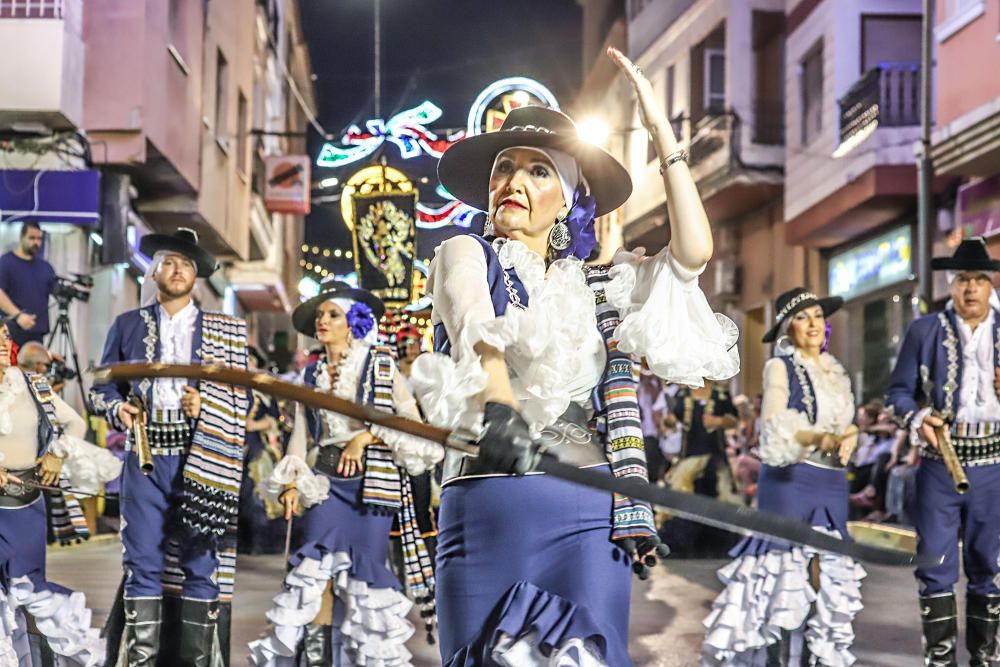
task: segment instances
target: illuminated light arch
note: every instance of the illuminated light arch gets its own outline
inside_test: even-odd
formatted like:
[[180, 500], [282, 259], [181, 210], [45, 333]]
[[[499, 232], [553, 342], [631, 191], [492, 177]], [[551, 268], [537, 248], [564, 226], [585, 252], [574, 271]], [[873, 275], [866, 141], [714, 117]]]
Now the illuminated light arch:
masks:
[[387, 188], [409, 193], [414, 189], [413, 184], [403, 172], [393, 167], [377, 165], [373, 165], [361, 169], [350, 177], [346, 182], [342, 190], [340, 204], [343, 221], [349, 229], [353, 229], [354, 222], [352, 201], [355, 194], [362, 195], [373, 193]]
[[[480, 134], [490, 106], [499, 98], [506, 95], [514, 96], [519, 92], [533, 97], [554, 109], [560, 108], [557, 100], [551, 91], [545, 86], [536, 80], [526, 77], [510, 77], [496, 81], [483, 90], [472, 104], [467, 123], [467, 132], [469, 136]], [[520, 100], [512, 99], [513, 106], [523, 106], [530, 103], [530, 97], [526, 100]]]

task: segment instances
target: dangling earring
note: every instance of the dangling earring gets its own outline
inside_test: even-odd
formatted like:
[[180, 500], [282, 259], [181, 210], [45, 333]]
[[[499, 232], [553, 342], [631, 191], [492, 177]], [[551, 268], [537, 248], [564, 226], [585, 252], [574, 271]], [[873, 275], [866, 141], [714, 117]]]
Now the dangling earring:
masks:
[[495, 236], [494, 225], [491, 216], [487, 214], [484, 224], [482, 234], [483, 238]]
[[791, 338], [787, 335], [782, 335], [775, 341], [774, 348], [775, 355], [783, 357], [790, 356], [796, 351], [794, 344]]
[[568, 248], [572, 240], [571, 233], [567, 223], [568, 212], [564, 212], [558, 218], [550, 233], [549, 244], [551, 248], [560, 252]]

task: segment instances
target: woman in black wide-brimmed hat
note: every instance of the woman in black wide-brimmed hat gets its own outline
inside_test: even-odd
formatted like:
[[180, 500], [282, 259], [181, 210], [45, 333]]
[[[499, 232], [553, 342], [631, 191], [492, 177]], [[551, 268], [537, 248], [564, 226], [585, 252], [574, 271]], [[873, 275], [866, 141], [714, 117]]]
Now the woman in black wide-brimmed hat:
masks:
[[666, 380], [698, 385], [706, 378], [727, 379], [738, 372], [734, 324], [713, 314], [696, 281], [713, 251], [711, 229], [682, 151], [646, 77], [618, 51], [608, 53], [636, 90], [644, 124], [657, 146], [670, 221], [670, 245], [653, 258], [622, 251], [611, 266], [585, 266], [595, 249], [594, 218], [621, 207], [631, 193], [631, 181], [624, 167], [602, 149], [581, 141], [570, 118], [550, 108], [524, 107], [511, 110], [499, 131], [464, 139], [445, 152], [438, 169], [442, 184], [458, 198], [488, 213], [483, 236], [463, 235], [443, 242], [432, 264], [428, 290], [433, 294], [436, 354], [421, 355], [414, 363], [411, 380], [428, 420], [443, 426], [482, 429], [478, 457], [449, 452], [445, 459], [437, 554], [439, 629], [443, 664], [452, 667], [492, 664], [628, 665], [629, 598], [633, 568], [644, 577], [662, 553], [649, 506], [530, 472], [536, 459], [535, 437], [574, 424], [595, 429], [591, 442], [564, 442], [547, 450], [562, 459], [624, 478], [645, 480], [646, 470], [636, 391], [636, 370], [639, 359]]
[[[848, 500], [847, 464], [856, 446], [855, 403], [847, 371], [826, 349], [829, 331], [827, 319], [844, 304], [840, 297], [821, 298], [803, 288], [796, 288], [777, 297], [775, 324], [763, 337], [763, 343], [775, 343], [776, 356], [765, 365], [759, 452], [762, 460], [757, 493], [758, 509], [804, 522], [847, 539]], [[855, 662], [850, 650], [854, 639], [853, 620], [862, 607], [860, 585], [865, 570], [850, 558], [748, 537], [733, 549], [734, 560], [718, 572], [725, 586], [705, 623], [704, 665], [821, 665], [829, 667], [847, 667]]]
[[[442, 458], [440, 445], [360, 422], [325, 410], [299, 408], [285, 457], [279, 462], [266, 486], [286, 507], [286, 518], [305, 508], [296, 530], [284, 586], [267, 615], [274, 626], [269, 636], [251, 643], [251, 661], [254, 665], [319, 667], [361, 665], [400, 667], [411, 664], [405, 643], [415, 631], [407, 616], [412, 604], [399, 590], [399, 582], [386, 565], [393, 515], [401, 514], [408, 590], [423, 605], [429, 632], [433, 614], [433, 578], [430, 560], [414, 521], [412, 496], [406, 472], [419, 475]], [[304, 368], [303, 383], [339, 397], [419, 420], [419, 412], [389, 349], [376, 344], [378, 322], [384, 313], [383, 304], [373, 293], [335, 281], [325, 284], [321, 294], [298, 305], [291, 318], [298, 332], [317, 339], [324, 347], [320, 359]], [[313, 465], [306, 464], [306, 432], [318, 448]]]

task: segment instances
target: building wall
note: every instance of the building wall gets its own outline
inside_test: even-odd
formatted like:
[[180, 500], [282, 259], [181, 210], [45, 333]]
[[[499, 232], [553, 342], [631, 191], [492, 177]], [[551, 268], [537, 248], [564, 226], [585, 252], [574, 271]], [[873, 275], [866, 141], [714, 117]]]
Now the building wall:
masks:
[[[99, 162], [133, 164], [163, 157], [184, 180], [172, 185], [179, 191], [194, 192], [200, 185], [200, 139], [202, 92], [202, 40], [204, 17], [199, 0], [180, 0], [178, 31], [172, 41], [168, 30], [167, 3], [160, 0], [86, 0], [84, 38], [87, 45], [84, 73], [84, 127], [95, 140], [94, 159]], [[174, 46], [170, 41], [184, 42], [184, 46]], [[148, 143], [156, 149], [151, 156]]]
[[[995, 67], [986, 63], [1000, 64], [1000, 3], [993, 0], [970, 4], [982, 6], [982, 14], [946, 38], [941, 31], [949, 21], [947, 2], [938, 2], [936, 22], [939, 39], [936, 56], [938, 72], [942, 74], [935, 79], [937, 112], [936, 125], [940, 127], [950, 123], [971, 110], [1000, 98], [1000, 80]], [[969, 66], [978, 62], [983, 66]]]
[[[239, 93], [247, 100], [247, 113], [244, 130], [249, 130], [254, 86], [254, 62], [256, 11], [254, 0], [216, 0], [208, 5], [203, 53], [204, 73], [202, 90], [201, 183], [198, 199], [199, 212], [234, 250], [237, 258], [247, 259], [249, 251], [249, 179], [251, 166], [249, 141], [241, 145], [237, 140], [239, 133], [237, 123]], [[226, 114], [222, 120], [224, 128], [216, 127], [216, 102], [217, 63], [219, 52], [224, 56], [228, 67], [228, 75], [224, 92]], [[237, 168], [239, 152], [246, 153], [244, 173]]]
[[[843, 158], [831, 157], [839, 143], [839, 107], [837, 102], [861, 76], [861, 14], [920, 14], [921, 0], [894, 0], [890, 2], [878, 2], [874, 0], [822, 0], [803, 22], [788, 35], [786, 50], [785, 110], [786, 146], [785, 219], [789, 221], [878, 164], [914, 164], [912, 143], [919, 138], [919, 127], [880, 128]], [[802, 110], [801, 61], [822, 39], [823, 47], [823, 87], [822, 132], [806, 145], [802, 143]], [[790, 12], [800, 0], [786, 0]]]

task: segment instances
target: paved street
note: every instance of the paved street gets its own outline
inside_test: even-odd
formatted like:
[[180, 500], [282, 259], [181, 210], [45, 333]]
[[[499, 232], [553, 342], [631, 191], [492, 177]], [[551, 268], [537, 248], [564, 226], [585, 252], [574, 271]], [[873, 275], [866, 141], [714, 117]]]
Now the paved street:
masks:
[[[635, 582], [631, 634], [632, 654], [637, 667], [683, 667], [696, 665], [702, 633], [701, 623], [718, 589], [714, 574], [721, 561], [707, 560], [673, 560], [665, 567], [661, 567], [648, 582]], [[872, 566], [864, 588], [866, 607], [857, 624], [858, 640], [855, 647], [859, 665], [893, 667], [919, 664], [920, 636], [913, 580], [909, 571]], [[89, 602], [102, 623], [120, 578], [120, 546], [116, 540], [50, 551], [49, 574], [51, 579], [85, 592]], [[238, 582], [234, 610], [234, 665], [244, 665], [242, 647], [264, 629], [263, 613], [278, 587], [282, 569], [279, 556], [240, 557]], [[410, 646], [416, 657], [415, 665], [426, 667], [440, 664], [434, 648], [427, 646], [417, 633]]]

